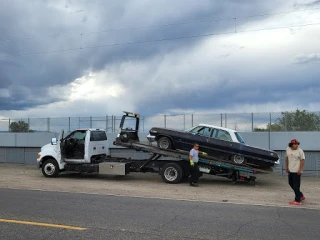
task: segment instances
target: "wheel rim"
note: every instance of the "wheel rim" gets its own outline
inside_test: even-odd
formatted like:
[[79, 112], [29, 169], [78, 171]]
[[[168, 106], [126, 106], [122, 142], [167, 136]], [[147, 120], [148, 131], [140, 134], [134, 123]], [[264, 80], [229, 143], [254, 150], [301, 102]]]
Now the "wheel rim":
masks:
[[44, 172], [48, 175], [53, 175], [55, 171], [55, 167], [54, 164], [50, 163], [47, 163], [44, 168]]
[[240, 164], [244, 163], [245, 159], [243, 156], [241, 156], [235, 155], [233, 158], [234, 162], [238, 164]]
[[161, 141], [160, 139], [159, 146], [159, 147], [165, 149], [169, 148], [169, 141], [166, 139], [162, 139]]
[[178, 173], [176, 169], [172, 167], [168, 167], [164, 172], [164, 176], [166, 179], [167, 180], [171, 182], [177, 179], [178, 175]]

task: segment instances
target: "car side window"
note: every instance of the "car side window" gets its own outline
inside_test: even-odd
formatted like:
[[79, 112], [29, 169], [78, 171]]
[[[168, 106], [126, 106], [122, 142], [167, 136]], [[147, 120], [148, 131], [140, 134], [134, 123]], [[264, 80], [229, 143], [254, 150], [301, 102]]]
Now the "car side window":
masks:
[[228, 141], [232, 141], [232, 139], [230, 135], [227, 131], [218, 129], [215, 129], [216, 134], [212, 136], [215, 138], [221, 140]]
[[203, 127], [199, 126], [197, 127], [196, 127], [190, 130], [189, 132], [192, 133], [198, 133], [198, 131]]
[[210, 137], [211, 133], [211, 128], [202, 126], [199, 126], [195, 128], [190, 131], [190, 132], [198, 134], [202, 136], [209, 137]]
[[211, 132], [211, 128], [207, 127], [205, 127], [199, 131], [199, 134], [206, 137], [210, 137]]

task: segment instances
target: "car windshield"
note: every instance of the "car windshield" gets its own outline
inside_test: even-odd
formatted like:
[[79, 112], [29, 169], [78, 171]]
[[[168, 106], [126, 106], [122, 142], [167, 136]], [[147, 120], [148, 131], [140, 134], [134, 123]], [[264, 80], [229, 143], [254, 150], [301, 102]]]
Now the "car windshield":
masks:
[[241, 135], [237, 132], [235, 132], [236, 137], [240, 143], [245, 143], [245, 142]]
[[184, 130], [184, 131], [189, 132], [191, 132], [194, 128], [198, 127], [197, 126], [195, 127], [191, 127]]

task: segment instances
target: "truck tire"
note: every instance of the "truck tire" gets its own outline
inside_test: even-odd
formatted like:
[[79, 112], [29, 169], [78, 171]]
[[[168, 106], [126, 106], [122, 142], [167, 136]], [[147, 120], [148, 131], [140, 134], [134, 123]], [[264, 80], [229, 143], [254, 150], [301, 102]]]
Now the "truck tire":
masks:
[[164, 182], [173, 184], [178, 183], [180, 182], [183, 176], [183, 171], [182, 167], [178, 164], [174, 163], [169, 163], [165, 165], [164, 165], [161, 170], [161, 176]]
[[158, 147], [162, 149], [172, 149], [172, 144], [171, 140], [167, 137], [161, 137], [157, 142]]
[[49, 178], [53, 178], [58, 176], [60, 171], [59, 168], [58, 164], [57, 164], [56, 160], [52, 159], [47, 159], [42, 165], [42, 172], [44, 176]]

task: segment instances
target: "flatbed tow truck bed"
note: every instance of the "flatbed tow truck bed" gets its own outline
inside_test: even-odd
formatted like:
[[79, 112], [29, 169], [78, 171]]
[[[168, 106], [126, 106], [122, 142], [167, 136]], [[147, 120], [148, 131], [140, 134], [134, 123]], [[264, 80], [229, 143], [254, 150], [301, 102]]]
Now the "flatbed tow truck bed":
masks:
[[[137, 172], [159, 172], [166, 183], [177, 183], [181, 181], [183, 177], [186, 177], [190, 175], [189, 153], [185, 151], [175, 150], [165, 150], [158, 147], [137, 142], [121, 142], [119, 138], [114, 141], [114, 145], [132, 149], [143, 152], [150, 153], [151, 157], [146, 160], [134, 160], [132, 159], [122, 160], [122, 162], [127, 162], [130, 166], [128, 171]], [[239, 165], [231, 163], [227, 161], [210, 156], [201, 155], [199, 158], [199, 169], [202, 174], [208, 174], [230, 178], [234, 184], [237, 181], [246, 181], [254, 184], [256, 179], [255, 174], [266, 174], [272, 172], [272, 168], [268, 170], [257, 169], [247, 165]], [[159, 159], [164, 156], [167, 159]], [[180, 175], [182, 176], [175, 176]]]

